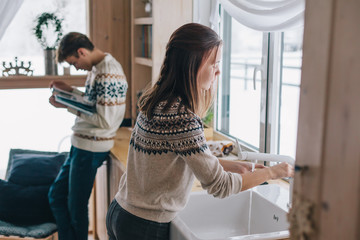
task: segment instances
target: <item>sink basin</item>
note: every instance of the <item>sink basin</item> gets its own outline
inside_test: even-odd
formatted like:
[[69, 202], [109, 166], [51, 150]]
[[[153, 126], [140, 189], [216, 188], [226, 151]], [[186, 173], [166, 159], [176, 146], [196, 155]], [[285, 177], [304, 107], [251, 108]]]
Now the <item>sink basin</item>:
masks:
[[289, 192], [286, 189], [275, 184], [268, 184], [259, 186], [232, 196], [222, 199], [215, 198], [204, 191], [192, 193], [187, 205], [172, 222], [170, 230], [170, 240], [215, 240], [266, 239], [278, 239], [289, 238], [289, 224], [287, 220]]

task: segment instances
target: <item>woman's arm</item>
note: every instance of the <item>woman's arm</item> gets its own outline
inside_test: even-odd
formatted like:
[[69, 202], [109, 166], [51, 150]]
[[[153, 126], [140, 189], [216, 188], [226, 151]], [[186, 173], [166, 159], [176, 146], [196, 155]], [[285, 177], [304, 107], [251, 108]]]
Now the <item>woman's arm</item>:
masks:
[[294, 175], [294, 168], [290, 165], [287, 163], [283, 162], [274, 166], [257, 170], [253, 172], [249, 172], [242, 174], [241, 173], [242, 179], [242, 186], [241, 190], [243, 191], [256, 186], [263, 183], [264, 182], [270, 180], [278, 179], [284, 177], [293, 177]]
[[[219, 162], [222, 166], [224, 170], [228, 172], [232, 172], [241, 174], [249, 172], [253, 171], [252, 170], [252, 163], [248, 162], [236, 161], [219, 159]], [[255, 164], [255, 168], [260, 169], [265, 168], [265, 166], [261, 164]]]

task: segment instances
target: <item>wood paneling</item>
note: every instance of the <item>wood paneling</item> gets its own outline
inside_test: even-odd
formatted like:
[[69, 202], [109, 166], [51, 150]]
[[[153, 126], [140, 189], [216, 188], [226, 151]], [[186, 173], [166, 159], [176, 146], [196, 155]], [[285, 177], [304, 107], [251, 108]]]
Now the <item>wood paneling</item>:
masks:
[[126, 0], [89, 0], [89, 35], [95, 46], [104, 51], [108, 52], [120, 62], [126, 75], [129, 87], [127, 94], [125, 118], [130, 118], [131, 100], [131, 67], [130, 44], [130, 1]]
[[328, 91], [328, 95], [324, 144], [324, 159], [321, 195], [321, 204], [326, 207], [321, 210], [319, 231], [320, 235], [320, 239], [360, 239], [359, 229], [360, 223], [359, 207], [360, 191], [360, 108], [360, 71], [360, 45], [359, 41], [360, 37], [360, 1], [357, 0], [343, 1], [336, 0], [333, 6], [333, 28], [331, 37], [332, 43], [330, 50], [332, 55], [329, 60]]
[[184, 24], [192, 22], [193, 18], [193, 5], [192, 1], [186, 0], [179, 1], [159, 0], [154, 0], [153, 13], [153, 19], [154, 23], [153, 28], [153, 61], [152, 80], [153, 84], [157, 81], [164, 58], [167, 44], [169, 40], [172, 33], [178, 28]]
[[109, 206], [114, 197], [118, 190], [118, 185], [121, 177], [124, 172], [124, 168], [120, 161], [112, 154], [110, 154], [110, 159], [103, 164], [98, 170], [95, 183], [95, 209], [96, 207], [95, 216], [95, 224], [94, 235], [96, 239], [103, 240], [108, 240], [106, 225], [106, 217]]
[[[330, 55], [329, 49], [331, 44], [330, 34], [332, 26], [331, 17], [332, 19], [332, 11], [331, 4], [327, 4], [328, 0], [322, 0], [312, 3], [314, 8], [307, 7], [305, 13], [305, 21], [303, 51], [302, 74], [300, 93], [299, 120], [298, 128], [297, 143], [296, 164], [302, 166], [308, 166], [309, 170], [302, 175], [295, 173], [294, 185], [293, 206], [296, 207], [296, 197], [301, 201], [306, 200], [315, 204], [319, 203], [320, 197], [321, 180], [324, 142], [323, 142], [326, 120], [326, 105], [328, 82], [329, 55]], [[313, 214], [313, 223], [316, 224], [315, 220], [319, 215], [319, 208], [315, 206]], [[321, 12], [316, 11], [321, 8]]]
[[98, 168], [96, 177], [95, 186], [95, 204], [96, 212], [95, 217], [96, 215], [95, 222], [95, 229], [94, 234], [96, 239], [103, 240], [104, 240], [108, 239], [107, 235], [106, 222], [106, 215], [108, 208], [109, 204], [108, 193], [108, 183], [109, 185], [108, 179], [107, 168], [108, 162], [104, 162], [102, 166]]
[[[295, 191], [294, 198], [302, 205], [306, 200], [314, 207], [309, 220], [314, 224], [313, 233], [309, 235], [307, 239], [340, 239], [355, 240], [360, 239], [360, 201], [360, 112], [359, 108], [360, 98], [360, 83], [359, 79], [360, 57], [360, 29], [358, 25], [360, 21], [360, 2], [356, 0], [341, 1], [337, 0], [306, 1], [303, 60], [299, 120], [297, 153], [296, 157], [298, 165], [309, 165], [309, 170], [295, 176]], [[295, 209], [296, 213], [301, 214], [301, 209]], [[301, 229], [295, 229], [296, 233]]]
[[111, 161], [110, 159], [108, 169], [109, 192], [108, 194], [109, 196], [109, 203], [113, 200], [115, 196], [118, 191], [118, 187], [120, 180], [121, 177], [125, 171], [125, 167], [122, 164], [114, 155], [110, 154]]
[[[130, 1], [126, 0], [89, 0], [89, 35], [95, 46], [104, 51], [109, 53], [121, 63], [128, 82], [129, 87], [127, 93], [125, 118], [131, 118], [131, 69], [130, 44]], [[107, 239], [106, 224], [105, 224], [107, 210], [113, 194], [118, 185], [122, 172], [117, 163], [110, 160], [107, 165], [100, 168], [96, 177], [96, 187], [95, 200], [96, 204], [94, 235], [95, 239], [103, 240]]]
[[[164, 58], [167, 44], [171, 35], [177, 28], [186, 23], [192, 22], [193, 3], [192, 0], [171, 1], [167, 0], [152, 0], [152, 13], [150, 14], [144, 11], [144, 2], [140, 0], [131, 0], [131, 53], [132, 67], [131, 65], [132, 77], [131, 81], [132, 87], [132, 122], [135, 122], [137, 114], [136, 107], [138, 99], [137, 94], [149, 87], [157, 81]], [[142, 25], [152, 25], [152, 53], [151, 58], [145, 58], [142, 56], [143, 38], [143, 32]]]

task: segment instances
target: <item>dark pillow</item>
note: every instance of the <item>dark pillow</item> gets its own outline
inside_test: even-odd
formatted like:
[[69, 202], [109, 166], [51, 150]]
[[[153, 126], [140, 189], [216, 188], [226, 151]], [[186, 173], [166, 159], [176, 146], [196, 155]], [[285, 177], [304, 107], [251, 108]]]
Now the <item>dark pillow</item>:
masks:
[[[9, 156], [8, 165], [7, 167], [5, 179], [7, 180], [9, 176], [11, 167], [12, 167], [12, 163], [13, 161], [14, 155], [17, 155], [36, 154], [44, 156], [51, 156], [59, 154], [59, 152], [48, 151], [44, 151], [25, 149], [10, 149]], [[66, 152], [65, 152], [60, 153], [64, 155], [67, 157], [68, 153]]]
[[25, 186], [51, 185], [55, 179], [61, 167], [64, 162], [67, 155], [66, 153], [56, 154], [50, 154], [26, 153], [16, 153], [11, 155], [11, 158], [8, 163], [12, 165], [11, 166], [7, 175], [7, 179], [9, 182]]
[[49, 186], [25, 186], [19, 185], [4, 181], [0, 179], [0, 220], [1, 220], [15, 224], [24, 225], [31, 225], [43, 223], [48, 222], [55, 222], [49, 205], [48, 196]]

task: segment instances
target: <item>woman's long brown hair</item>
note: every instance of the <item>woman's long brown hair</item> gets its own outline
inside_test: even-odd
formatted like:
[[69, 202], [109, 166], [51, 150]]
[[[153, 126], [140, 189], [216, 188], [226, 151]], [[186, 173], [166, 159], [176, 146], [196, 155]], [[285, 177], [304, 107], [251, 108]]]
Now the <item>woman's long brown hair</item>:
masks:
[[164, 110], [168, 107], [179, 97], [183, 100], [181, 103], [188, 109], [203, 118], [213, 101], [214, 91], [213, 87], [206, 91], [200, 91], [197, 86], [197, 77], [199, 69], [203, 61], [207, 59], [213, 49], [217, 49], [222, 43], [217, 33], [205, 26], [194, 23], [190, 23], [182, 26], [175, 31], [171, 36], [166, 48], [165, 58], [161, 69], [160, 76], [156, 84], [145, 92], [139, 99], [139, 108], [147, 117], [151, 119], [153, 115], [153, 109], [161, 101], [167, 101], [167, 105]]

